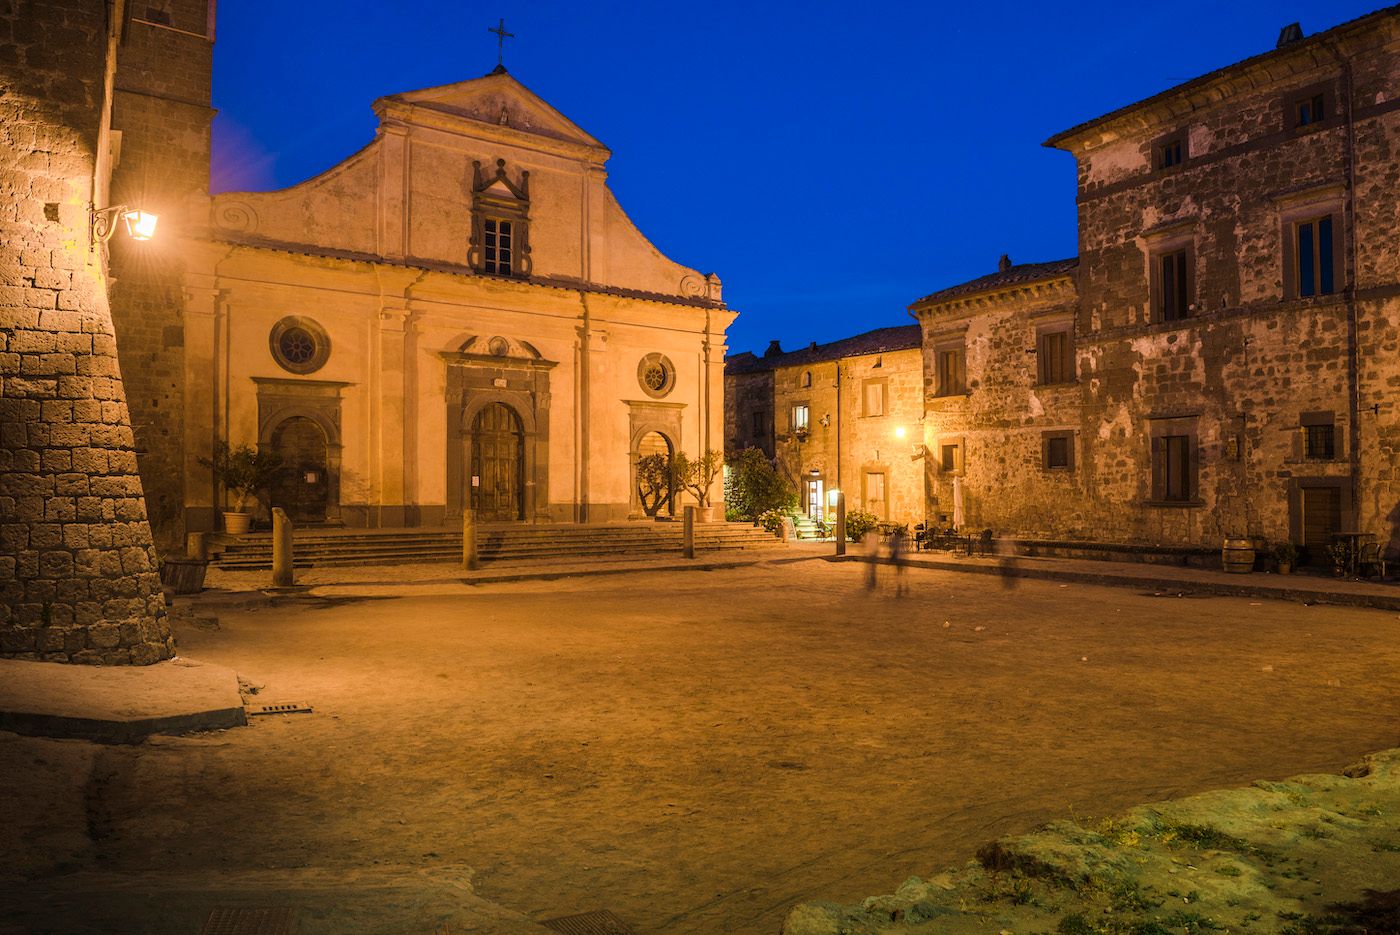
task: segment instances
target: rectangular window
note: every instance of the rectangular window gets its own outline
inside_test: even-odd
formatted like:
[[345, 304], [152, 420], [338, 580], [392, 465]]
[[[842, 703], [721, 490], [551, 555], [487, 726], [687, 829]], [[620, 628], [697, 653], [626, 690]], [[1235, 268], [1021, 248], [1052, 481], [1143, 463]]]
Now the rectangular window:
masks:
[[1153, 467], [1154, 483], [1153, 499], [1166, 502], [1177, 502], [1190, 501], [1193, 497], [1195, 486], [1191, 461], [1191, 435], [1164, 435], [1152, 439], [1154, 463]]
[[1157, 291], [1155, 307], [1155, 321], [1177, 321], [1189, 318], [1191, 287], [1188, 251], [1181, 249], [1158, 255], [1156, 259], [1156, 279]]
[[1303, 297], [1332, 294], [1335, 290], [1334, 244], [1332, 219], [1331, 215], [1299, 222], [1295, 226], [1296, 233], [1297, 295]]
[[1069, 329], [1042, 332], [1037, 338], [1037, 358], [1038, 382], [1042, 384], [1055, 384], [1073, 382], [1075, 378], [1072, 347]]
[[1074, 469], [1073, 441], [1073, 433], [1069, 431], [1048, 432], [1043, 435], [1042, 465], [1045, 470], [1069, 471]]
[[791, 414], [791, 427], [794, 432], [807, 432], [809, 429], [809, 407], [806, 405], [798, 405], [793, 407]]
[[752, 430], [753, 434], [762, 436], [765, 432], [766, 422], [766, 413], [760, 409], [752, 413]]
[[1159, 141], [1155, 146], [1155, 165], [1158, 170], [1170, 168], [1182, 164], [1186, 154], [1185, 139], [1183, 134], [1176, 134]]
[[1294, 102], [1293, 112], [1295, 128], [1307, 126], [1322, 122], [1325, 118], [1325, 95], [1319, 92], [1301, 98]]
[[941, 396], [958, 395], [966, 392], [965, 350], [962, 346], [939, 348], [936, 352], [936, 367], [937, 389], [936, 395]]
[[873, 416], [883, 416], [885, 412], [885, 392], [886, 384], [881, 380], [870, 380], [865, 382], [863, 387], [864, 409], [864, 415], [868, 417]]
[[962, 474], [963, 468], [962, 447], [961, 442], [943, 442], [939, 448], [939, 469], [942, 474]]
[[1303, 426], [1305, 438], [1305, 458], [1316, 460], [1333, 460], [1335, 456], [1335, 426], [1331, 424], [1316, 424]]
[[505, 275], [512, 274], [512, 253], [513, 225], [511, 221], [487, 217], [484, 221], [484, 272]]
[[868, 472], [864, 474], [865, 488], [865, 509], [882, 519], [886, 518], [886, 503], [885, 474], [881, 472]]

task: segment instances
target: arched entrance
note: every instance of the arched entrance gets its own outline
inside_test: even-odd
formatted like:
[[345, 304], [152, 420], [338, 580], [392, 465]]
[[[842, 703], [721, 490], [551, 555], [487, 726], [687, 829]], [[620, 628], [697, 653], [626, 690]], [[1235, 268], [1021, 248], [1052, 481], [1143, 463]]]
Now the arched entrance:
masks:
[[653, 515], [669, 515], [674, 513], [675, 479], [671, 476], [667, 489], [660, 495], [660, 503], [654, 503], [655, 492], [643, 491], [643, 478], [639, 466], [644, 458], [654, 455], [664, 458], [668, 466], [668, 470], [674, 456], [674, 447], [669, 439], [659, 431], [648, 431], [638, 440], [632, 455], [632, 481], [633, 515], [647, 515], [647, 509], [656, 506]]
[[279, 424], [271, 435], [271, 448], [282, 461], [282, 469], [271, 491], [271, 506], [282, 508], [294, 523], [320, 523], [326, 521], [331, 485], [328, 444], [325, 432], [315, 420], [304, 417], [293, 417]]
[[494, 402], [483, 407], [472, 422], [471, 439], [470, 503], [480, 522], [501, 522], [524, 520], [524, 435], [520, 419], [516, 412], [504, 403]]

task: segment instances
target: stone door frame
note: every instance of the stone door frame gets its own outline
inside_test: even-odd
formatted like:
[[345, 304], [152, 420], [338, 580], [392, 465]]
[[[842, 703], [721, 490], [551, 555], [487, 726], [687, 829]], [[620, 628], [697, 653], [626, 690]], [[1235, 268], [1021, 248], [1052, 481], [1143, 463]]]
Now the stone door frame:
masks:
[[[671, 446], [672, 457], [682, 451], [682, 419], [685, 403], [669, 403], [652, 400], [628, 400], [627, 404], [629, 408], [629, 519], [646, 518], [637, 491], [637, 466], [641, 456], [640, 445], [643, 438], [653, 432], [662, 436]], [[677, 491], [673, 488], [664, 508], [674, 516]]]
[[341, 428], [342, 389], [353, 384], [340, 381], [252, 377], [257, 389], [258, 423], [258, 447], [272, 451], [273, 438], [280, 427], [293, 419], [304, 418], [316, 424], [326, 436], [328, 485], [325, 523], [340, 523], [342, 519], [340, 488], [343, 442]]
[[[446, 364], [446, 457], [447, 479], [445, 516], [448, 521], [460, 521], [465, 505], [471, 501], [467, 495], [472, 459], [472, 428], [477, 415], [490, 403], [503, 403], [520, 419], [522, 434], [524, 524], [551, 521], [548, 499], [550, 372], [557, 364], [537, 356], [502, 356], [459, 351], [439, 353]], [[521, 342], [507, 342], [511, 352], [524, 347], [527, 353], [534, 350]], [[479, 343], [473, 338], [466, 346]]]

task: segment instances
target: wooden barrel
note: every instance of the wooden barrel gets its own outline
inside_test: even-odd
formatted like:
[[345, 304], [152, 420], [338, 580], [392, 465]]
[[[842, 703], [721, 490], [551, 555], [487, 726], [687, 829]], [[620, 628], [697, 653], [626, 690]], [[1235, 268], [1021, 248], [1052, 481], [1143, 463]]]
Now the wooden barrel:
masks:
[[170, 587], [174, 594], [181, 595], [198, 594], [202, 590], [208, 562], [200, 559], [166, 559], [161, 566], [161, 580], [163, 585]]
[[1253, 569], [1255, 558], [1255, 551], [1253, 541], [1247, 538], [1225, 538], [1222, 550], [1222, 566], [1224, 571], [1230, 573], [1250, 573]]

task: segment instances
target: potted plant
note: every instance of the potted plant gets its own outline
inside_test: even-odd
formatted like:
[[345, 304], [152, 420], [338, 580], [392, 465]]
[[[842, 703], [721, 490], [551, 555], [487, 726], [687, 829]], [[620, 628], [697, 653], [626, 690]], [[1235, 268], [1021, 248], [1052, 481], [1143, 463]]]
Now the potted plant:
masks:
[[1350, 558], [1350, 551], [1346, 542], [1336, 541], [1328, 546], [1328, 552], [1334, 566], [1334, 575], [1338, 577], [1345, 576]]
[[211, 470], [215, 478], [233, 499], [233, 507], [222, 512], [226, 532], [231, 535], [245, 534], [251, 526], [252, 514], [248, 509], [249, 499], [270, 488], [281, 469], [281, 459], [276, 455], [248, 445], [229, 446], [225, 441], [216, 443], [212, 458], [199, 458], [200, 463]]
[[1275, 546], [1273, 553], [1276, 564], [1277, 573], [1281, 575], [1289, 575], [1298, 557], [1298, 549], [1293, 543], [1285, 541], [1280, 543]]
[[655, 519], [660, 519], [657, 515], [662, 505], [669, 500], [673, 481], [673, 467], [671, 458], [663, 454], [655, 453], [639, 458], [637, 465], [637, 489], [639, 501], [646, 516]]
[[676, 454], [673, 465], [676, 477], [682, 488], [694, 495], [698, 505], [700, 522], [711, 522], [714, 518], [714, 508], [710, 502], [710, 491], [716, 478], [724, 467], [724, 456], [722, 451], [711, 450], [692, 460], [683, 452]]

